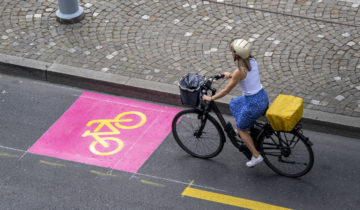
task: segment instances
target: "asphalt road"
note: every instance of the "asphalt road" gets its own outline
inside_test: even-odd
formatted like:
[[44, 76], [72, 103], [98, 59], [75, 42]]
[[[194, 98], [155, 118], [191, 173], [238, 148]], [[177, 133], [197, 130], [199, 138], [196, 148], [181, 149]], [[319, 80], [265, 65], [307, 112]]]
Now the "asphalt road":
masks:
[[223, 200], [228, 201], [232, 198], [240, 198], [261, 202], [260, 208], [266, 204], [293, 209], [357, 209], [360, 204], [358, 197], [360, 193], [359, 177], [360, 171], [360, 139], [345, 137], [340, 134], [336, 135], [307, 130], [304, 131], [314, 144], [315, 164], [311, 172], [300, 179], [292, 179], [279, 176], [274, 173], [264, 164], [251, 169], [246, 168], [245, 159], [228, 141], [222, 153], [210, 161], [192, 158], [180, 149], [170, 133], [136, 173], [110, 169], [31, 153], [27, 152], [79, 97], [85, 90], [0, 74], [0, 209], [239, 209], [219, 201], [213, 202], [191, 196], [182, 196], [186, 189], [195, 189], [206, 195], [218, 193], [211, 198], [228, 195]]

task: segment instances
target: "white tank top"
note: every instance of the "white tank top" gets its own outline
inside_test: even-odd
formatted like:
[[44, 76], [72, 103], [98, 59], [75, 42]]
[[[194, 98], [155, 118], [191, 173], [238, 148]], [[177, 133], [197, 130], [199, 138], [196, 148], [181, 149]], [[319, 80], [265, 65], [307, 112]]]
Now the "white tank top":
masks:
[[259, 71], [258, 70], [258, 66], [256, 60], [252, 58], [250, 58], [251, 71], [248, 72], [245, 79], [244, 79], [239, 82], [239, 86], [241, 89], [243, 93], [243, 95], [248, 95], [246, 96], [253, 95], [259, 92], [263, 87], [260, 81]]

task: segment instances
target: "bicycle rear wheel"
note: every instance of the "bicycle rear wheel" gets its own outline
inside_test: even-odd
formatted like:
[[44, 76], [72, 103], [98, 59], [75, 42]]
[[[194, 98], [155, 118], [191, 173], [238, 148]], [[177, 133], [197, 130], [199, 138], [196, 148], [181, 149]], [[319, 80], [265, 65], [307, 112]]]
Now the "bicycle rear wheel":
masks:
[[[184, 151], [193, 156], [199, 158], [211, 158], [216, 156], [222, 151], [225, 139], [224, 134], [218, 122], [210, 115], [207, 116], [207, 120], [204, 122], [203, 115], [201, 111], [194, 109], [189, 110], [185, 110], [178, 113], [173, 120], [172, 125], [172, 132], [175, 139], [178, 144]], [[202, 130], [201, 128], [202, 123], [205, 123], [205, 125]]]
[[309, 172], [313, 166], [314, 162], [314, 157], [313, 152], [310, 145], [306, 143], [306, 140], [302, 138], [297, 134], [293, 132], [290, 133], [286, 132], [276, 132], [275, 135], [268, 136], [262, 135], [259, 142], [260, 151], [264, 158], [265, 163], [275, 172], [281, 175], [294, 178], [302, 176]]

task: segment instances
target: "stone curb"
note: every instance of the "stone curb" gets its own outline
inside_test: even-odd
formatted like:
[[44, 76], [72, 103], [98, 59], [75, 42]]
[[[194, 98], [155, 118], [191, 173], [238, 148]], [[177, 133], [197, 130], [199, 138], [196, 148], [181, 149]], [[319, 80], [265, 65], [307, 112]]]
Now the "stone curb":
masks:
[[[54, 63], [45, 62], [13, 56], [0, 54], [0, 72], [3, 73], [35, 79], [87, 89], [119, 95], [179, 106], [182, 104], [179, 98], [179, 88], [175, 85], [156, 82], [124, 76], [75, 67]], [[324, 130], [328, 131], [332, 129], [343, 130], [350, 132], [360, 133], [360, 119], [355, 117], [341, 115], [306, 109], [304, 109], [303, 119], [304, 125], [309, 124], [323, 127]], [[223, 113], [229, 114], [228, 103], [235, 96], [228, 95], [217, 101], [220, 109]]]

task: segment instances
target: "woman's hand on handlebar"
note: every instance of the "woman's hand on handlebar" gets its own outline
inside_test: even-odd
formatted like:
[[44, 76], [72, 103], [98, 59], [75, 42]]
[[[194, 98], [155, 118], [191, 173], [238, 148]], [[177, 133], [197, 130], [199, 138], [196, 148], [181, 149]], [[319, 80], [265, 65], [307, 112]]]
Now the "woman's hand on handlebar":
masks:
[[224, 72], [223, 74], [225, 79], [233, 77], [231, 76], [233, 75], [229, 72]]
[[204, 101], [211, 101], [212, 99], [213, 98], [207, 95], [203, 95], [202, 98]]

